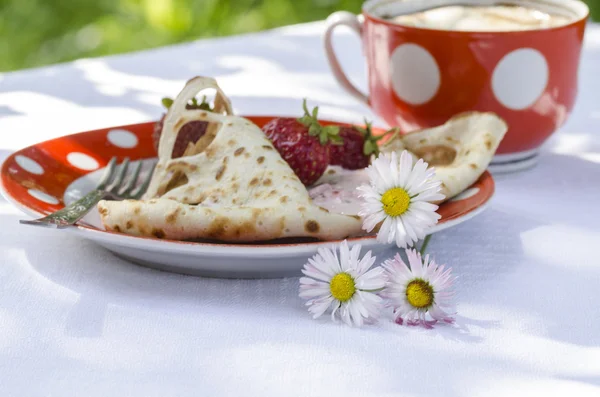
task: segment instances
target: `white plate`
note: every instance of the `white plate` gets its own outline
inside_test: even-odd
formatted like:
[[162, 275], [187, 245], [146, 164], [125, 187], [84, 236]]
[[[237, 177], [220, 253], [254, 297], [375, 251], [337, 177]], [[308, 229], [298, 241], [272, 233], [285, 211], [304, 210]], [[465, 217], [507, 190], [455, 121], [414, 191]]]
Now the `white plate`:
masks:
[[[151, 140], [152, 122], [79, 133], [40, 143], [19, 151], [8, 157], [2, 166], [1, 177], [2, 192], [6, 199], [32, 217], [36, 218], [64, 207], [95, 187], [102, 173], [102, 169], [112, 156], [128, 157], [134, 160], [150, 159], [155, 155]], [[230, 278], [276, 277], [298, 275], [309, 257], [315, 254], [320, 247], [336, 246], [340, 241], [278, 244], [217, 244], [163, 240], [155, 238], [139, 237], [104, 230], [100, 223], [98, 213], [92, 213], [84, 219], [84, 223], [63, 230], [93, 241], [119, 256], [137, 264], [167, 271], [195, 275]], [[434, 233], [469, 220], [484, 210], [494, 191], [494, 181], [487, 171], [475, 184], [458, 197], [442, 205], [438, 211], [443, 217], [430, 232]], [[382, 259], [392, 256], [396, 250], [395, 246], [379, 244], [372, 236], [348, 239], [350, 245], [361, 243], [365, 252], [369, 250]], [[132, 139], [122, 145], [114, 144], [115, 131]], [[73, 155], [73, 148], [77, 148], [77, 154]], [[265, 122], [264, 116], [260, 121]]]

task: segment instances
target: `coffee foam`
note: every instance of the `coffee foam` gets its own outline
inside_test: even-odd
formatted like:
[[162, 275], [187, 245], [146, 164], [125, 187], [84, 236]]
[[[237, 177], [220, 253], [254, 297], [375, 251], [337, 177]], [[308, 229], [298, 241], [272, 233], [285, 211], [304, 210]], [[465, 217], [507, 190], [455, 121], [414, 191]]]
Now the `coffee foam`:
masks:
[[550, 14], [536, 9], [518, 6], [506, 6], [498, 5], [496, 6], [447, 6], [412, 14], [397, 16], [389, 19], [397, 23], [403, 25], [437, 29], [463, 31], [514, 31], [540, 29], [567, 25], [573, 19], [560, 15]]
[[587, 17], [589, 13], [588, 7], [579, 0], [510, 0], [506, 1], [492, 0], [369, 0], [364, 4], [363, 9], [366, 13], [379, 18], [393, 21], [398, 24], [439, 30], [472, 31], [517, 31], [549, 28], [564, 25]]

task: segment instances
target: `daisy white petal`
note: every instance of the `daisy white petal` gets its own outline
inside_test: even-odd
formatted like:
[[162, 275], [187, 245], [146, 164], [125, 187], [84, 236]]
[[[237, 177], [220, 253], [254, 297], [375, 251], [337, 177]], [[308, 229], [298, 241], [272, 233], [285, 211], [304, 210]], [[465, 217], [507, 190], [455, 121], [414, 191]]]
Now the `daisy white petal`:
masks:
[[371, 232], [381, 221], [385, 220], [385, 216], [382, 212], [378, 212], [367, 216], [364, 220], [363, 225], [363, 229], [367, 231], [367, 232]]
[[415, 195], [421, 195], [428, 192], [434, 193], [440, 190], [442, 183], [442, 181], [436, 178], [434, 170], [429, 170], [432, 172], [423, 173], [423, 178], [419, 184], [414, 184], [410, 189], [411, 192], [414, 192]]
[[[386, 260], [382, 265], [382, 266], [388, 275], [395, 277], [398, 282], [401, 279], [408, 281], [412, 275], [410, 271], [403, 261], [399, 254], [396, 254], [394, 258]], [[390, 292], [391, 290], [387, 288], [386, 292]]]
[[362, 326], [367, 320], [372, 321], [379, 315], [379, 307], [383, 302], [375, 293], [386, 286], [386, 274], [381, 267], [372, 268], [376, 259], [369, 250], [361, 259], [360, 255], [361, 246], [357, 244], [350, 247], [345, 239], [339, 246], [339, 256], [335, 249], [320, 249], [316, 255], [309, 259], [302, 270], [305, 276], [300, 278], [299, 296], [308, 300], [306, 304], [310, 313], [316, 318], [320, 317], [328, 308], [332, 310], [331, 316], [334, 321], [337, 315], [345, 324], [358, 326]]
[[339, 309], [340, 309], [341, 305], [339, 302], [335, 301], [334, 302], [333, 307], [331, 313], [331, 318], [333, 322], [336, 322], [336, 316], [335, 316]]
[[306, 299], [311, 298], [315, 298], [321, 296], [326, 296], [330, 295], [329, 285], [328, 283], [318, 282], [310, 283], [304, 282], [303, 284], [303, 279], [312, 280], [312, 279], [304, 277], [299, 281], [301, 282], [299, 296]]
[[382, 306], [383, 300], [379, 295], [371, 294], [361, 294], [365, 297], [365, 301], [369, 309], [374, 311], [375, 310], [380, 310]]
[[[397, 161], [399, 160], [390, 159], [390, 171], [391, 177], [393, 181], [398, 181], [400, 177], [402, 170], [401, 164]], [[412, 163], [412, 158], [411, 161]]]
[[349, 309], [347, 303], [343, 303], [345, 304], [342, 304], [339, 313], [340, 311], [340, 317], [343, 322], [347, 325], [351, 326], [353, 325]]
[[351, 254], [346, 240], [344, 240], [340, 245], [340, 253], [339, 257], [340, 261], [339, 260], [341, 270], [345, 272], [350, 266], [351, 268]]
[[[369, 184], [365, 184], [361, 185], [356, 188], [358, 192], [357, 196], [366, 200], [373, 200], [377, 201], [381, 195], [374, 187], [370, 182], [371, 178], [369, 180]], [[374, 177], [377, 178], [377, 176]]]
[[448, 323], [452, 323], [454, 320], [450, 315], [440, 308], [440, 306], [436, 304], [433, 304], [431, 308], [428, 312], [432, 319], [436, 321], [443, 321]]
[[406, 233], [404, 232], [403, 234], [397, 233], [394, 240], [396, 245], [401, 248], [406, 248], [409, 244], [409, 239]]
[[394, 229], [392, 233], [390, 233], [390, 237], [394, 239], [391, 241], [395, 241], [396, 245], [401, 248], [405, 248], [410, 242], [410, 238], [406, 229], [401, 219], [394, 220]]
[[315, 264], [320, 267], [318, 269], [329, 275], [335, 274], [341, 270], [340, 264], [337, 256], [337, 252], [330, 248], [319, 248], [318, 255], [314, 259]]
[[353, 297], [353, 301], [356, 300], [356, 302], [349, 303], [347, 306], [348, 310], [349, 310], [351, 322], [355, 325], [360, 327], [363, 323], [363, 316], [361, 315], [361, 311], [360, 307], [362, 306], [362, 303], [357, 301], [359, 300]]
[[421, 210], [415, 208], [411, 208], [407, 213], [407, 217], [410, 217], [413, 222], [418, 222], [421, 224], [434, 225], [440, 217], [438, 213], [432, 212], [421, 211]]
[[419, 211], [426, 213], [436, 211], [439, 207], [438, 205], [428, 202], [420, 200], [416, 200], [412, 203], [411, 208], [412, 210]]
[[[376, 185], [386, 190], [393, 186], [394, 186], [394, 182], [392, 178], [388, 168], [390, 163], [384, 159], [377, 158], [373, 163], [373, 165], [377, 171], [377, 175], [379, 179]], [[392, 157], [394, 157], [396, 153], [392, 153]]]
[[329, 280], [330, 276], [327, 274], [318, 269], [318, 265], [317, 265], [313, 263], [307, 263], [302, 271], [302, 272], [305, 276], [310, 277], [317, 280], [325, 281]]
[[410, 171], [412, 167], [412, 158], [407, 151], [403, 151], [400, 157], [399, 164], [392, 161], [392, 165], [399, 167], [398, 181], [397, 179], [398, 186], [405, 187], [407, 183], [410, 176]]
[[[359, 266], [361, 258], [359, 258], [360, 254], [361, 247], [359, 244], [355, 244], [349, 252], [348, 261], [345, 270], [349, 270], [356, 274], [358, 277], [362, 272]], [[341, 252], [345, 251], [342, 248]], [[345, 240], [342, 244], [346, 243]], [[341, 264], [344, 265], [344, 263]], [[370, 258], [370, 253], [369, 256]]]
[[301, 290], [299, 294], [300, 297], [306, 299], [317, 298], [326, 296], [330, 295], [328, 289], [324, 291], [318, 289], [306, 288], [308, 289]]
[[426, 182], [425, 178], [428, 164], [421, 159], [419, 159], [413, 167], [412, 172], [409, 173], [407, 181], [404, 187], [409, 191], [415, 187], [417, 187]]
[[[361, 304], [360, 305], [356, 305], [358, 311], [358, 315], [360, 315], [363, 319], [367, 319], [370, 317], [370, 313], [368, 307], [368, 305], [362, 297], [355, 298], [361, 300]], [[361, 292], [360, 291], [356, 294], [360, 294]]]
[[359, 290], [377, 290], [385, 287], [385, 283], [386, 279], [384, 270], [380, 266], [370, 270], [357, 278], [356, 285]]
[[358, 278], [363, 277], [365, 274], [372, 266], [375, 262], [377, 257], [373, 256], [372, 257], [372, 252], [368, 251], [363, 258], [357, 261], [357, 272]]
[[381, 208], [381, 198], [382, 198], [381, 194], [367, 195], [365, 194], [358, 197], [362, 199], [362, 202], [360, 210], [369, 212], [378, 211], [383, 211]]
[[377, 240], [384, 243], [390, 243], [394, 239], [396, 231], [395, 222], [393, 219], [388, 217], [384, 221], [380, 228], [379, 232], [377, 235]]
[[313, 318], [315, 319], [321, 316], [329, 307], [333, 301], [333, 297], [329, 296], [331, 297], [326, 297], [312, 301], [307, 302], [307, 305], [309, 305], [309, 313], [313, 314]]
[[414, 225], [415, 227], [415, 222], [410, 223], [408, 218], [404, 217], [405, 218], [401, 219], [399, 223], [402, 223], [407, 234], [410, 240], [408, 240], [410, 245], [418, 240], [417, 232], [415, 230]]

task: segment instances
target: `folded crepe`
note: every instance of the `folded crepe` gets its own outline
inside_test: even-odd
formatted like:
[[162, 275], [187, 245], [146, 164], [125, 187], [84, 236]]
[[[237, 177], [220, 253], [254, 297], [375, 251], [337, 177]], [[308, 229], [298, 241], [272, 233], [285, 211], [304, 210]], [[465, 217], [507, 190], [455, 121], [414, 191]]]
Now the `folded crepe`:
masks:
[[[307, 190], [259, 127], [243, 117], [232, 115], [230, 103], [213, 78], [197, 77], [189, 81], [175, 100], [165, 118], [158, 151], [158, 161], [149, 187], [143, 200], [101, 201], [98, 206], [103, 224], [107, 229], [135, 235], [181, 240], [212, 239], [221, 241], [242, 242], [269, 240], [291, 237], [311, 237], [323, 240], [333, 240], [361, 234], [361, 220], [356, 216], [332, 213], [313, 203]], [[188, 122], [198, 120], [210, 122], [207, 132], [196, 144], [189, 146], [184, 157], [172, 159], [171, 155], [179, 129]], [[200, 110], [186, 110], [185, 105], [201, 91], [207, 89], [216, 89], [215, 112]]]
[[452, 198], [476, 182], [488, 167], [500, 143], [504, 137], [508, 129], [506, 122], [494, 113], [486, 112], [467, 112], [455, 116], [442, 125], [405, 134], [398, 135], [381, 147], [381, 152], [386, 152], [407, 150], [412, 154], [415, 163], [420, 157], [436, 170], [436, 178], [442, 182], [441, 193], [445, 195], [444, 202]]

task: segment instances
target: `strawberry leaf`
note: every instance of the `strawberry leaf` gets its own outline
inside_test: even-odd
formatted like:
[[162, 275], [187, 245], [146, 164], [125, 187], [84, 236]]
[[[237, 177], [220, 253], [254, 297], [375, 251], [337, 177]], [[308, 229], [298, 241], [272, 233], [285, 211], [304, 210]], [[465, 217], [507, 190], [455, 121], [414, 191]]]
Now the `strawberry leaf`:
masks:
[[174, 100], [168, 97], [163, 97], [161, 101], [162, 105], [167, 109], [169, 109], [172, 105], [174, 101]]
[[317, 136], [317, 135], [321, 136], [323, 134], [321, 134], [319, 126], [314, 124], [310, 124], [309, 129], [309, 135], [313, 136]]
[[339, 134], [340, 130], [340, 127], [331, 125], [329, 126], [322, 127], [322, 133], [326, 138], [326, 143], [329, 142], [338, 145], [344, 142], [343, 141], [343, 140]]
[[338, 146], [343, 144], [343, 139], [341, 136], [337, 135], [333, 135], [328, 137], [331, 144]]
[[373, 154], [377, 155], [379, 152], [379, 148], [377, 142], [381, 137], [374, 137], [372, 133], [372, 123], [364, 119], [365, 127], [353, 126], [354, 129], [360, 133], [363, 137], [364, 141], [363, 150], [363, 154], [366, 156]]
[[376, 154], [379, 150], [377, 145], [374, 141], [370, 140], [366, 140], [364, 144], [363, 151], [364, 155], [369, 156], [372, 154]]
[[324, 132], [329, 136], [338, 135], [340, 130], [338, 126], [331, 125], [329, 126], [322, 127]]
[[312, 119], [309, 117], [311, 116], [304, 116], [297, 119], [297, 121], [309, 128], [312, 123]]

